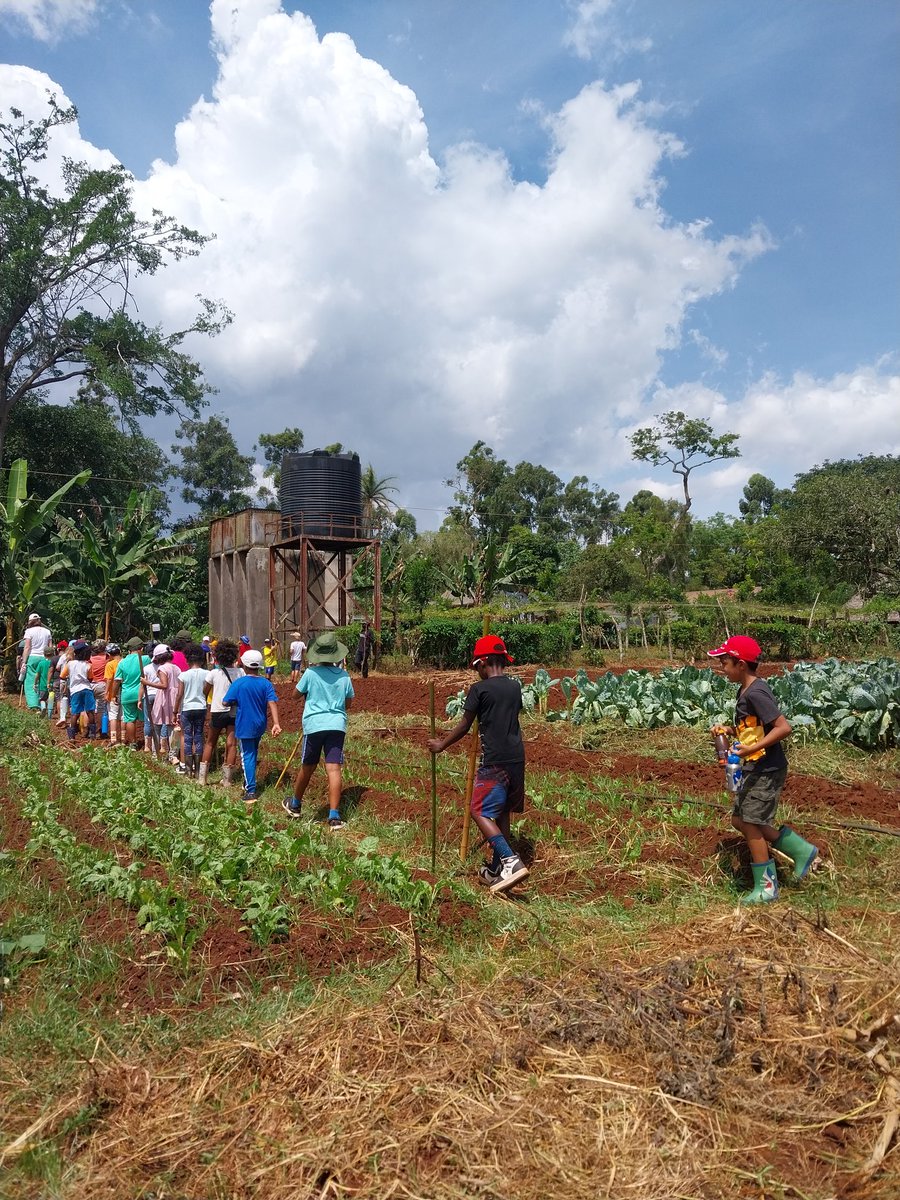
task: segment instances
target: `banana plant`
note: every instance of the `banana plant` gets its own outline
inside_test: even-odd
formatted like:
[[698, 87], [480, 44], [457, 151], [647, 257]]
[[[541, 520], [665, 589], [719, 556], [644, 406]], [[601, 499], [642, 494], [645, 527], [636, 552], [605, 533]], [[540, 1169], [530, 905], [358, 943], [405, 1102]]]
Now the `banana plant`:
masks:
[[163, 569], [177, 565], [192, 566], [194, 561], [190, 556], [186, 545], [195, 535], [191, 528], [162, 538], [159, 526], [152, 521], [147, 497], [135, 490], [130, 493], [123, 511], [98, 508], [96, 520], [85, 515], [77, 522], [61, 517], [57, 518], [59, 551], [71, 573], [61, 592], [84, 602], [92, 618], [96, 620], [98, 633], [108, 640], [113, 616], [126, 616], [135, 598], [144, 588], [155, 586]]
[[17, 640], [16, 633], [26, 613], [36, 604], [45, 581], [68, 565], [58, 547], [50, 544], [49, 536], [58, 507], [72, 488], [86, 482], [92, 474], [89, 470], [82, 471], [68, 480], [44, 501], [28, 496], [28, 464], [26, 459], [17, 459], [10, 468], [5, 502], [0, 503], [0, 595], [5, 625], [4, 659], [7, 676], [14, 671], [14, 648]]
[[465, 605], [482, 605], [488, 603], [500, 589], [513, 587], [527, 575], [530, 568], [521, 563], [522, 547], [510, 543], [503, 545], [498, 537], [488, 537], [457, 567], [444, 575], [444, 582], [451, 594]]

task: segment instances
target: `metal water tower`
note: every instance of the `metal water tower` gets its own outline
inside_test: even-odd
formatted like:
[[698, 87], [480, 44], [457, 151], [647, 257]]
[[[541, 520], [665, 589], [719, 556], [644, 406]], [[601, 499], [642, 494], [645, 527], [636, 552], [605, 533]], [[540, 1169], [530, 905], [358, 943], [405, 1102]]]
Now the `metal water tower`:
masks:
[[[283, 455], [280, 491], [280, 536], [270, 553], [270, 591], [271, 629], [281, 641], [298, 628], [306, 640], [325, 629], [344, 626], [357, 615], [365, 615], [379, 631], [381, 626], [381, 544], [363, 524], [360, 459], [357, 454], [314, 451]], [[372, 582], [359, 586], [359, 575], [368, 575]]]

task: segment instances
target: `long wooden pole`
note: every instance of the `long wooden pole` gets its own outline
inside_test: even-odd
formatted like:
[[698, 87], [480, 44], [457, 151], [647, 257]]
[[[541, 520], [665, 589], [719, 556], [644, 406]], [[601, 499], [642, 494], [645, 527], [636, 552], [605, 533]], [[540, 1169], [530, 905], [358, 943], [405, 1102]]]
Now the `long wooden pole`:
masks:
[[275, 786], [276, 792], [291, 764], [302, 741], [302, 732], [298, 737], [284, 766], [279, 776]]
[[[431, 752], [431, 866], [432, 874], [436, 875], [437, 812], [436, 753]], [[430, 718], [431, 738], [434, 739], [436, 735], [435, 698], [435, 683], [431, 679], [429, 687]]]
[[[470, 831], [470, 807], [473, 793], [479, 743], [478, 723], [476, 719], [471, 730], [471, 737], [467, 769], [462, 835], [460, 847], [460, 859], [464, 864], [467, 860], [469, 851]], [[483, 636], [487, 636], [490, 632], [491, 618], [489, 613], [483, 613]]]

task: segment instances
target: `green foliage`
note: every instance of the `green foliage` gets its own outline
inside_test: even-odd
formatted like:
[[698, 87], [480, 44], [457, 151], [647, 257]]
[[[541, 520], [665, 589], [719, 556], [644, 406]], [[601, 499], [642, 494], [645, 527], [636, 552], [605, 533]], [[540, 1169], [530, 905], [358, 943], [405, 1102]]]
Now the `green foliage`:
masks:
[[70, 404], [45, 403], [40, 396], [29, 394], [17, 403], [12, 411], [3, 449], [5, 467], [18, 458], [30, 459], [29, 489], [36, 498], [46, 499], [74, 469], [91, 471], [91, 475], [84, 483], [72, 489], [61, 508], [69, 513], [93, 503], [117, 508], [125, 505], [130, 492], [139, 484], [146, 497], [147, 508], [157, 520], [163, 518], [169, 509], [165, 489], [169, 474], [167, 458], [151, 438], [121, 428], [110, 405], [84, 387]]
[[866, 595], [897, 591], [900, 586], [900, 456], [870, 456], [824, 464], [798, 477], [792, 492], [785, 499], [777, 526], [778, 537], [787, 555], [796, 562], [816, 565], [822, 577], [844, 581]]
[[[900, 666], [892, 658], [848, 665], [831, 658], [822, 663], [799, 663], [795, 668], [768, 681], [783, 712], [797, 733], [850, 742], [869, 749], [900, 745]], [[569, 705], [569, 716], [575, 724], [620, 718], [629, 728], [656, 728], [662, 726], [709, 726], [732, 721], [736, 689], [712, 670], [689, 667], [664, 670], [658, 674], [630, 670], [618, 676], [608, 672], [592, 682], [585, 671], [579, 671], [573, 682], [578, 694]]]
[[69, 479], [46, 499], [39, 500], [28, 495], [28, 463], [20, 458], [10, 467], [5, 503], [0, 505], [0, 603], [5, 624], [5, 651], [7, 674], [11, 668], [17, 629], [34, 603], [45, 582], [64, 568], [65, 561], [56, 549], [49, 544], [49, 532], [58, 507], [72, 488], [84, 483], [91, 473], [85, 471]]
[[649, 462], [654, 466], [670, 465], [673, 472], [682, 479], [685, 512], [692, 506], [689, 492], [689, 477], [692, 471], [710, 463], [741, 456], [737, 446], [739, 435], [732, 433], [716, 435], [708, 421], [698, 418], [689, 418], [682, 412], [673, 410], [659, 415], [655, 425], [640, 428], [631, 435], [632, 456], [637, 460]]
[[212, 416], [206, 420], [192, 419], [183, 421], [176, 434], [179, 443], [171, 448], [182, 458], [176, 473], [182, 481], [181, 497], [188, 503], [197, 505], [199, 519], [205, 520], [247, 507], [250, 503], [249, 491], [253, 483], [253, 456], [241, 455], [229, 429], [227, 418]]
[[207, 391], [199, 366], [180, 349], [188, 333], [217, 333], [231, 318], [226, 311], [201, 298], [201, 312], [188, 328], [167, 334], [129, 316], [134, 278], [158, 271], [166, 262], [197, 254], [207, 239], [155, 211], [150, 220], [139, 220], [132, 207], [132, 179], [122, 166], [99, 169], [66, 159], [57, 195], [38, 179], [54, 129], [76, 122], [75, 108], [62, 109], [50, 96], [47, 116], [34, 122], [12, 107], [0, 125], [0, 295], [2, 299], [2, 368], [0, 372], [0, 444], [13, 406], [30, 394], [73, 379], [89, 379], [103, 396], [113, 399], [126, 426], [161, 412], [197, 414]]
[[[253, 451], [262, 451], [265, 464], [263, 474], [270, 482], [270, 487], [277, 498], [280, 486], [283, 455], [287, 453], [297, 453], [302, 450], [304, 442], [303, 430], [293, 426], [275, 434], [261, 434]], [[269, 499], [261, 488], [258, 493], [258, 499]]]
[[77, 602], [81, 626], [92, 620], [98, 634], [105, 636], [107, 627], [116, 622], [118, 634], [126, 634], [131, 626], [131, 615], [136, 598], [161, 582], [169, 582], [172, 567], [191, 567], [194, 560], [189, 557], [186, 546], [192, 535], [189, 529], [164, 538], [148, 511], [147, 500], [142, 494], [132, 491], [122, 512], [100, 510], [93, 516], [82, 514], [79, 521], [59, 517], [56, 543], [66, 569], [65, 580], [56, 590]]
[[[545, 624], [510, 623], [499, 621], [493, 624], [493, 631], [503, 638], [510, 654], [518, 664], [549, 662], [554, 664], [564, 662], [572, 650], [578, 627], [571, 622], [556, 622]], [[472, 649], [482, 630], [481, 622], [435, 617], [425, 620], [419, 627], [417, 661], [422, 664], [443, 668], [460, 667], [470, 662]]]

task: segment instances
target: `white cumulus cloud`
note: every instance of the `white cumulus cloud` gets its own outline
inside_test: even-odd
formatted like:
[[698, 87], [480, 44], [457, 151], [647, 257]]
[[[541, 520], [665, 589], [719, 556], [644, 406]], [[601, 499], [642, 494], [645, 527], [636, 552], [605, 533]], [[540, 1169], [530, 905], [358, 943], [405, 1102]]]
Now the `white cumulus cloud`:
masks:
[[[454, 146], [439, 162], [430, 150], [426, 120], [415, 94], [338, 32], [320, 38], [308, 17], [284, 12], [277, 0], [213, 0], [211, 14], [218, 73], [211, 95], [199, 99], [176, 130], [176, 154], [136, 183], [135, 202], [143, 213], [155, 206], [215, 238], [202, 253], [142, 282], [137, 297], [144, 320], [178, 326], [195, 312], [197, 292], [226, 302], [236, 318], [222, 337], [191, 346], [221, 393], [214, 400], [245, 450], [264, 432], [299, 424], [310, 447], [340, 441], [403, 483], [402, 501], [428, 509], [447, 501], [441, 482], [476, 439], [484, 438], [506, 459], [542, 462], [566, 476], [580, 471], [624, 494], [634, 470], [623, 427], [643, 422], [664, 356], [690, 335], [709, 358], [726, 353], [690, 331], [693, 307], [734, 286], [745, 263], [772, 247], [764, 228], [716, 237], [700, 212], [694, 222], [674, 221], [663, 206], [664, 167], [682, 148], [641, 105], [638, 86], [589, 85], [546, 118], [547, 176], [541, 183], [517, 180], [502, 150], [473, 144]], [[831, 380], [762, 378], [737, 400], [698, 384], [654, 392], [651, 412], [680, 407], [743, 433], [743, 459], [725, 466], [712, 493], [733, 489], [740, 471], [762, 470], [782, 481], [827, 456], [885, 446], [885, 429], [896, 428], [896, 380], [886, 392], [884, 370], [864, 368]], [[40, 111], [47, 78], [21, 68], [1, 68], [0, 90], [29, 112]], [[96, 161], [107, 157], [68, 128], [65, 153]]]
[[99, 0], [0, 0], [0, 21], [16, 30], [25, 31], [38, 40], [50, 43], [57, 41], [61, 35], [81, 32], [87, 27], [98, 11]]

